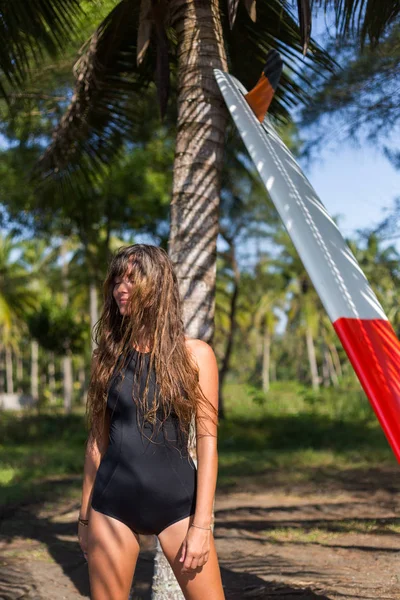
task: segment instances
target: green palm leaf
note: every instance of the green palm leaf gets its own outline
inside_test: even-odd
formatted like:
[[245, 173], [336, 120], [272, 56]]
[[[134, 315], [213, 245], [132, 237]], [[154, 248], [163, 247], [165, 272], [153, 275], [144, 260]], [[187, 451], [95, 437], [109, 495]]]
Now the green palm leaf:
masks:
[[[35, 171], [43, 180], [50, 174], [54, 180], [66, 185], [74, 181], [77, 188], [92, 185], [101, 170], [110, 163], [125, 141], [134, 139], [134, 127], [139, 120], [136, 105], [142, 100], [143, 90], [156, 78], [160, 106], [164, 112], [169, 83], [169, 68], [175, 69], [175, 32], [160, 29], [160, 20], [153, 19], [153, 35], [145, 55], [146, 35], [138, 40], [140, 17], [140, 3], [129, 0], [121, 0], [97, 29], [87, 44], [84, 53], [75, 68], [76, 83], [71, 102], [53, 135], [53, 139]], [[255, 16], [255, 2], [230, 3], [238, 10], [234, 26], [230, 31], [227, 2], [220, 4], [224, 15], [224, 35], [230, 69], [248, 88], [258, 79], [268, 50], [273, 47], [279, 50], [286, 66], [274, 101], [270, 110], [281, 118], [287, 118], [291, 108], [308, 99], [304, 83], [308, 82], [301, 54], [312, 24], [307, 0], [297, 0], [301, 29], [288, 4], [282, 0], [257, 0], [257, 21], [252, 20], [249, 15]], [[0, 42], [0, 66], [11, 85], [20, 85], [24, 80], [31, 64], [44, 50], [55, 52], [76, 30], [77, 16], [82, 7], [82, 0], [14, 0], [10, 11], [11, 0], [0, 0]], [[340, 32], [346, 33], [355, 29], [362, 37], [368, 35], [376, 41], [382, 33], [386, 24], [395, 18], [399, 11], [399, 0], [333, 0], [315, 0], [314, 6], [335, 8]], [[329, 56], [311, 42], [306, 65], [319, 72], [326, 72], [333, 67]], [[137, 65], [138, 48], [141, 59]]]
[[276, 48], [282, 56], [284, 63], [284, 68], [279, 86], [269, 112], [283, 119], [288, 119], [290, 109], [307, 100], [304, 83], [309, 88], [310, 82], [305, 73], [305, 66], [327, 74], [332, 70], [334, 63], [324, 51], [313, 42], [309, 46], [309, 58], [302, 59], [303, 47], [301, 32], [294, 15], [288, 7], [282, 5], [281, 0], [269, 0], [257, 3], [257, 19], [254, 23], [248, 18], [244, 8], [240, 3], [234, 29], [230, 32], [227, 17], [224, 23], [224, 33], [230, 70], [247, 88], [251, 88], [258, 79], [265, 62], [268, 51], [272, 48]]
[[[169, 78], [168, 64], [174, 69], [176, 64], [174, 32], [166, 30], [170, 47], [169, 54], [160, 32], [156, 33], [157, 44], [150, 44], [144, 56], [143, 52], [144, 42], [141, 36], [137, 45], [140, 16], [140, 6], [127, 0], [122, 0], [101, 24], [88, 43], [86, 51], [75, 68], [77, 79], [72, 101], [53, 136], [53, 140], [39, 163], [37, 172], [44, 179], [50, 175], [56, 179], [73, 180], [80, 172], [82, 184], [85, 179], [90, 185], [103, 165], [108, 165], [125, 139], [132, 139], [133, 128], [138, 119], [136, 108], [139, 97], [154, 78], [155, 70], [160, 101], [164, 111]], [[303, 77], [299, 61], [302, 55], [302, 44], [300, 32], [293, 14], [278, 0], [269, 0], [257, 4], [258, 15], [256, 23], [251, 20], [244, 5], [239, 5], [238, 16], [234, 29], [230, 32], [228, 16], [224, 15], [225, 38], [232, 72], [250, 86], [257, 80], [263, 67], [268, 50], [276, 46], [282, 54], [289, 68], [285, 70], [275, 103], [270, 110], [282, 118], [288, 118], [289, 108], [305, 100], [306, 96], [301, 85], [294, 81], [294, 74]], [[333, 65], [328, 56], [314, 44], [310, 44], [312, 62], [316, 68], [327, 70]], [[137, 53], [139, 49], [141, 61], [137, 66]], [[160, 29], [156, 21], [155, 28]]]
[[122, 0], [100, 25], [86, 45], [85, 51], [74, 67], [76, 82], [72, 100], [53, 135], [53, 140], [39, 162], [37, 170], [44, 178], [49, 174], [67, 181], [77, 176], [91, 185], [98, 172], [109, 163], [121, 147], [124, 140], [134, 137], [134, 125], [138, 122], [137, 113], [138, 102], [133, 103], [132, 99], [139, 96], [152, 80], [156, 61], [155, 53], [150, 47], [139, 67], [136, 58], [137, 47], [136, 43], [139, 18], [139, 9], [137, 3], [133, 3], [129, 0]]
[[27, 314], [36, 306], [36, 295], [32, 286], [32, 274], [25, 267], [19, 259], [14, 259], [13, 254], [18, 253], [21, 249], [20, 245], [13, 241], [11, 233], [5, 236], [0, 236], [0, 330], [4, 340], [9, 340], [12, 329], [22, 328]]
[[361, 46], [368, 38], [372, 45], [376, 45], [381, 38], [387, 26], [397, 18], [400, 12], [400, 4], [399, 0], [315, 0], [315, 5], [321, 7], [323, 6], [325, 10], [332, 7], [334, 10], [336, 18], [336, 23], [339, 33], [345, 36], [351, 35], [355, 35], [360, 37]]
[[[38, 62], [42, 57], [44, 52], [53, 55], [62, 48], [65, 43], [79, 26], [78, 16], [82, 13], [78, 0], [0, 0], [0, 69], [11, 86], [21, 86], [31, 69], [32, 64]], [[4, 86], [0, 83], [0, 91], [4, 97], [6, 94]]]

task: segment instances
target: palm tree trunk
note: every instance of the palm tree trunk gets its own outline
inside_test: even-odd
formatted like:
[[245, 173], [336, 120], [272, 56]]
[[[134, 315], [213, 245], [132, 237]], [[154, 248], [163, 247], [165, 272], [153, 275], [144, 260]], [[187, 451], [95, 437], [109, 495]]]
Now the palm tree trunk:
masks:
[[14, 393], [13, 374], [13, 369], [12, 352], [11, 347], [7, 346], [6, 347], [5, 351], [6, 357], [6, 385], [7, 393], [12, 394]]
[[177, 33], [179, 62], [178, 69], [178, 113], [170, 230], [168, 250], [178, 278], [183, 305], [185, 329], [188, 336], [212, 342], [214, 327], [216, 265], [216, 244], [218, 232], [218, 213], [225, 127], [227, 112], [221, 100], [221, 95], [213, 74], [213, 68], [228, 70], [223, 40], [218, 0], [170, 0], [171, 23]]
[[319, 391], [319, 379], [317, 363], [316, 358], [315, 347], [311, 327], [307, 325], [306, 334], [306, 339], [307, 349], [310, 371], [312, 386], [315, 391]]
[[270, 388], [270, 362], [271, 340], [271, 335], [267, 324], [265, 324], [264, 334], [263, 339], [263, 351], [262, 374], [262, 388], [264, 393], [268, 392]]
[[338, 376], [336, 372], [332, 357], [332, 355], [328, 347], [327, 352], [327, 361], [330, 378], [334, 387], [338, 387], [339, 385], [339, 381]]
[[91, 346], [92, 352], [95, 350], [96, 346], [95, 342], [93, 338], [93, 329], [97, 322], [99, 318], [98, 313], [98, 303], [97, 288], [95, 283], [91, 281], [90, 286], [90, 313], [91, 335]]
[[[186, 335], [211, 342], [214, 332], [216, 262], [216, 245], [219, 228], [218, 213], [225, 128], [227, 113], [213, 74], [213, 68], [228, 70], [221, 27], [218, 0], [170, 0], [171, 25], [176, 31], [178, 46], [178, 112], [173, 187], [170, 216], [170, 233], [168, 249], [179, 283], [181, 297], [183, 301], [183, 316]], [[168, 584], [174, 577], [171, 570], [167, 576], [159, 551], [156, 557], [152, 600], [183, 599], [178, 583]]]
[[338, 378], [341, 378], [343, 374], [340, 360], [338, 352], [334, 344], [330, 344], [329, 347], [334, 365], [336, 373]]
[[37, 404], [39, 397], [39, 363], [38, 365], [39, 357], [39, 346], [37, 340], [32, 340], [31, 345], [31, 394], [34, 404]]
[[324, 347], [323, 352], [322, 377], [324, 387], [329, 387], [330, 383], [330, 373], [328, 361], [328, 356], [329, 352], [325, 345]]
[[152, 585], [152, 600], [184, 600], [184, 597], [174, 575], [157, 539], [157, 548], [154, 565], [154, 573]]

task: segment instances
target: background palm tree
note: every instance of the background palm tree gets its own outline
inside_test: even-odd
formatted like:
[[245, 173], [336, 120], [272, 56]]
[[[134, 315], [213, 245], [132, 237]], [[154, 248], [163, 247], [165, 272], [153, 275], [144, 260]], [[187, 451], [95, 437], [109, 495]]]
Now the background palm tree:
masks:
[[286, 293], [283, 283], [283, 279], [280, 273], [271, 269], [272, 261], [263, 259], [257, 266], [255, 279], [257, 287], [254, 291], [256, 294], [259, 289], [259, 295], [258, 300], [254, 308], [254, 326], [260, 335], [262, 342], [260, 345], [262, 350], [261, 355], [261, 371], [262, 389], [265, 394], [270, 390], [271, 368], [271, 354], [272, 344], [276, 328], [279, 322], [279, 313], [282, 314], [284, 306]]
[[289, 325], [305, 337], [311, 384], [315, 391], [319, 390], [320, 381], [315, 340], [319, 333], [320, 319], [324, 313], [321, 303], [297, 252], [285, 231], [279, 230], [274, 239], [282, 248], [276, 262], [282, 276], [286, 283], [288, 310], [287, 314]]
[[26, 331], [26, 318], [29, 313], [37, 304], [37, 297], [32, 285], [33, 281], [32, 274], [26, 268], [21, 258], [23, 249], [22, 245], [13, 240], [13, 235], [0, 236], [0, 329], [2, 341], [0, 347], [1, 363], [5, 361], [6, 387], [4, 383], [4, 368], [0, 374], [0, 389], [9, 393], [14, 393], [13, 355], [19, 358], [19, 343], [22, 336]]

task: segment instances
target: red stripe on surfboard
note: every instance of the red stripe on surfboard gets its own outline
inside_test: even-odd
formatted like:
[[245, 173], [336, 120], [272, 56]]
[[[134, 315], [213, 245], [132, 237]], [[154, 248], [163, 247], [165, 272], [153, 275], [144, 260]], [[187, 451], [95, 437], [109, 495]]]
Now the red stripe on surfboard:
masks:
[[358, 319], [340, 318], [333, 323], [335, 329], [379, 420], [387, 438], [399, 462], [400, 462], [400, 343], [390, 323], [382, 319]]

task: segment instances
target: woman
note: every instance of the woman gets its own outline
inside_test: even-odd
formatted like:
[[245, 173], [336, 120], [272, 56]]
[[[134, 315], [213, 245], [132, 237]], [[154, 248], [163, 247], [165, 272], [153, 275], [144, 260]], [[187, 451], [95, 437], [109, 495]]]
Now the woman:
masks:
[[[87, 412], [90, 431], [86, 448], [82, 497], [78, 529], [79, 541], [88, 562], [92, 600], [127, 600], [139, 551], [139, 538], [141, 534], [156, 534], [186, 599], [195, 600], [223, 600], [224, 596], [211, 526], [212, 511], [217, 475], [218, 370], [214, 353], [208, 344], [199, 340], [185, 338], [177, 280], [167, 253], [158, 246], [135, 244], [119, 250], [111, 262], [104, 286], [104, 308], [96, 330], [97, 343], [88, 395]], [[197, 470], [187, 450], [191, 423], [194, 419], [196, 427]]]

